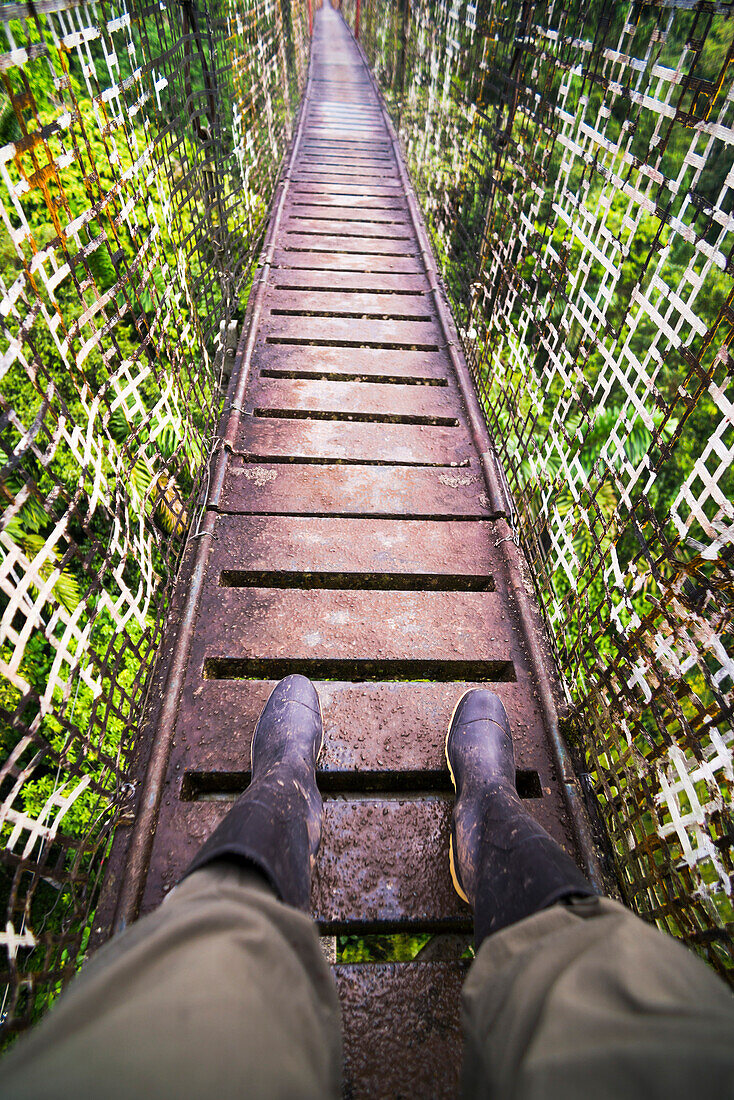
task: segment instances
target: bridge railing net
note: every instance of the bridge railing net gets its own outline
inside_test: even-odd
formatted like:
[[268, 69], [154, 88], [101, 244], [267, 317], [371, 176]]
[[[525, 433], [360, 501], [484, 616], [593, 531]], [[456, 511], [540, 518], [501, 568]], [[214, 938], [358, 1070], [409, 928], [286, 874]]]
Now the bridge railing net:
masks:
[[84, 948], [109, 840], [133, 793], [127, 776], [146, 684], [186, 537], [195, 530], [208, 457], [233, 358], [233, 342], [278, 168], [290, 135], [308, 60], [308, 20], [306, 0], [175, 2], [40, 0], [33, 4], [5, 3], [0, 12], [0, 376], [3, 516], [0, 525], [0, 790], [2, 945], [5, 988], [0, 1007], [6, 1030], [25, 1026], [74, 970]]
[[[585, 778], [604, 815], [625, 897], [637, 910], [686, 940], [732, 977], [732, 622], [734, 399], [730, 346], [734, 329], [734, 12], [731, 4], [566, 2], [546, 3], [432, 0], [361, 0], [361, 41], [391, 110], [422, 205], [486, 417], [507, 471], [519, 537], [528, 556], [571, 706], [566, 732], [579, 749]], [[354, 27], [355, 0], [345, 0], [345, 14]]]

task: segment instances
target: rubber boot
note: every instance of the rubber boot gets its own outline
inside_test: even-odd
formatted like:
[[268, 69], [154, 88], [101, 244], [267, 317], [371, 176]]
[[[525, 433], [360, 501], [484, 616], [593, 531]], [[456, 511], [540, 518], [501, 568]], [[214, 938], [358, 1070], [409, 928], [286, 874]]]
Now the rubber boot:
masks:
[[572, 860], [525, 809], [515, 787], [515, 761], [509, 721], [501, 700], [489, 690], [471, 689], [459, 700], [453, 715], [446, 741], [446, 756], [456, 794], [451, 833], [450, 862], [453, 881], [458, 894], [474, 908], [476, 947], [487, 935], [566, 898], [592, 896], [596, 893]]
[[309, 911], [311, 872], [321, 837], [322, 801], [317, 785], [315, 769], [323, 738], [322, 721], [319, 699], [313, 684], [302, 675], [290, 675], [276, 685], [260, 715], [253, 736], [251, 753], [252, 769], [251, 784], [201, 848], [186, 871], [184, 877], [214, 861], [224, 859], [255, 868], [261, 872], [284, 903], [304, 911]]

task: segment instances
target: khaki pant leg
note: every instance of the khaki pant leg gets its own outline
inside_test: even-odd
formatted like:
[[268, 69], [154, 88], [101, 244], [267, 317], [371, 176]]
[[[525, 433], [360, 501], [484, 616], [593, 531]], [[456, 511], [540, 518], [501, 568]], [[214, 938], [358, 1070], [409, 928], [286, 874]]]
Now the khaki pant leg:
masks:
[[601, 1100], [608, 1098], [667, 1100], [734, 1097], [734, 999], [725, 984], [693, 953], [610, 899], [587, 899], [569, 906], [557, 905], [490, 936], [483, 943], [465, 984], [462, 1003], [466, 1041], [463, 1089], [465, 1097], [492, 1097], [501, 1100]]
[[315, 927], [307, 916], [280, 903], [261, 878], [235, 866], [221, 864], [198, 871], [185, 880], [158, 909], [118, 935], [94, 956], [34, 1032], [21, 1039], [0, 1068], [0, 1095], [6, 1100], [35, 1100], [42, 1097], [57, 1100], [146, 1100], [198, 1098], [325, 1098], [340, 1096], [341, 1059], [338, 999], [329, 969], [322, 955]]

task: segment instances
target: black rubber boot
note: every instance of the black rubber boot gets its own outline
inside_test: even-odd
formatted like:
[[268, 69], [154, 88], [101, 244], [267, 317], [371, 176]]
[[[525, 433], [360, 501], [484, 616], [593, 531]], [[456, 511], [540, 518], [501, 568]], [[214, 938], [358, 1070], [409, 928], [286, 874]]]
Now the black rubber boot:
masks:
[[572, 860], [525, 809], [515, 787], [515, 761], [509, 721], [501, 700], [489, 690], [471, 689], [460, 700], [455, 709], [446, 739], [446, 756], [457, 796], [452, 821], [450, 856], [451, 872], [456, 890], [474, 909], [476, 947], [487, 935], [566, 898], [595, 895], [594, 890]]
[[252, 779], [250, 785], [199, 851], [183, 877], [215, 861], [224, 859], [256, 868], [263, 874], [283, 902], [305, 911], [309, 910], [311, 873], [321, 836], [322, 800], [317, 785], [315, 768], [323, 737], [319, 699], [313, 684], [302, 675], [289, 675], [274, 688], [258, 720], [252, 740]]

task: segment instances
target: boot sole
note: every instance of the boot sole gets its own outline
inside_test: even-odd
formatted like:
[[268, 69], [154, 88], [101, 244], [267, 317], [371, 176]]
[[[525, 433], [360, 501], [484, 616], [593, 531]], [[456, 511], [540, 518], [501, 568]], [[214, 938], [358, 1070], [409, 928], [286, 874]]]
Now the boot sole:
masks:
[[[449, 861], [452, 880], [456, 892], [463, 901], [470, 905], [471, 904], [467, 895], [460, 883], [455, 861], [453, 830], [450, 835]], [[457, 792], [457, 787], [454, 772], [449, 758], [448, 749], [448, 743], [455, 715], [462, 701], [473, 689], [469, 689], [462, 694], [457, 702], [453, 710], [449, 724], [444, 747], [446, 761], [454, 791]]]
[[316, 693], [319, 710], [321, 733], [318, 746], [317, 745], [314, 760], [314, 767], [316, 767], [324, 745], [324, 732], [323, 713], [320, 698], [317, 691]]

